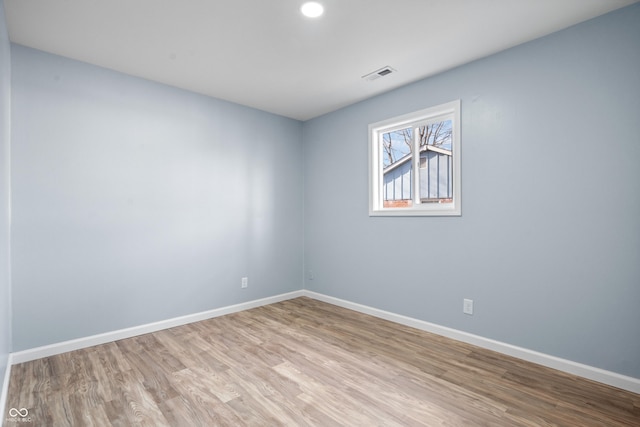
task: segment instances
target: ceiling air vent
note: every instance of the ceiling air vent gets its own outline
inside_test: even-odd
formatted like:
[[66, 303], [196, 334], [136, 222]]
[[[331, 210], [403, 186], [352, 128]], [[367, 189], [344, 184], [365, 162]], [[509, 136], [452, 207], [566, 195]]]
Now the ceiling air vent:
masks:
[[363, 76], [361, 77], [367, 81], [372, 81], [377, 79], [388, 75], [394, 72], [396, 72], [396, 70], [389, 66], [387, 66], [373, 72]]

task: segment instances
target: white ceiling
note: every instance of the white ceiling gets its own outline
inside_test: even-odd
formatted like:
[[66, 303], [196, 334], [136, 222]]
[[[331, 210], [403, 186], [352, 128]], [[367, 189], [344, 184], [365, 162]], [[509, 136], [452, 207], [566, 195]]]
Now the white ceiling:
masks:
[[[631, 0], [321, 0], [325, 7], [325, 15], [319, 19], [304, 18], [298, 11], [304, 0], [4, 0], [10, 39], [16, 43], [300, 120], [306, 120], [403, 85], [542, 36], [635, 2]], [[398, 72], [371, 82], [365, 81], [362, 76], [389, 64]]]

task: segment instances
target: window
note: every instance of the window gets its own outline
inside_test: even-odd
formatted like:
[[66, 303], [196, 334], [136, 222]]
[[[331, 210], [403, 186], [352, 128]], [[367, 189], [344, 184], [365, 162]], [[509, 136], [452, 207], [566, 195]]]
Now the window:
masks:
[[460, 182], [460, 100], [452, 102], [369, 125], [370, 189], [370, 216], [428, 216], [461, 215]]

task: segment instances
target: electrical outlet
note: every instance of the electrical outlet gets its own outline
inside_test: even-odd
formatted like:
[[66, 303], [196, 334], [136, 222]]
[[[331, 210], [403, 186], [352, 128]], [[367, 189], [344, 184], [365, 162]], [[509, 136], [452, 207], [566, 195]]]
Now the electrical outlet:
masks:
[[241, 280], [241, 288], [247, 288], [248, 286], [248, 277], [243, 277]]
[[308, 280], [314, 280], [314, 275], [312, 270], [308, 270]]
[[463, 299], [463, 312], [464, 314], [473, 315], [473, 300], [469, 299]]

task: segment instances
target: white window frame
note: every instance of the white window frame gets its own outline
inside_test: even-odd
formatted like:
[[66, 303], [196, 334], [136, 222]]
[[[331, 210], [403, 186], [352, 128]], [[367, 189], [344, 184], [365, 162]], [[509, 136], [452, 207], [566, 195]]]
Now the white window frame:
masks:
[[[461, 178], [460, 121], [460, 99], [447, 103], [378, 122], [369, 125], [369, 216], [461, 216]], [[383, 207], [383, 156], [381, 140], [384, 133], [399, 129], [431, 123], [449, 119], [453, 121], [452, 129], [453, 203], [421, 203], [419, 196], [419, 155], [413, 156], [413, 178], [414, 194], [412, 206], [408, 207]], [[414, 153], [420, 153], [415, 147], [418, 142], [416, 137], [414, 137]]]

